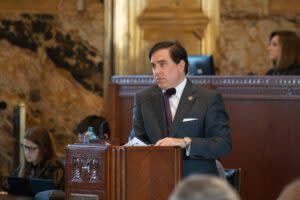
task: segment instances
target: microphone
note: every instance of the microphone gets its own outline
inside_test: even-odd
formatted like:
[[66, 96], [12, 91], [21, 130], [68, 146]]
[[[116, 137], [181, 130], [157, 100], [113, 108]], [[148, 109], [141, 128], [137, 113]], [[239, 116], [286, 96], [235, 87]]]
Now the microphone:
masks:
[[[134, 108], [138, 105], [139, 105], [143, 104], [147, 102], [153, 98], [157, 96], [162, 94], [163, 93], [159, 93], [159, 94], [154, 95], [150, 97], [144, 101], [138, 104], [136, 104], [125, 110], [120, 112], [108, 119], [102, 122], [99, 129], [99, 139], [107, 139], [104, 136], [104, 132], [103, 127], [105, 123], [107, 123], [113, 119], [114, 119], [119, 116], [126, 113]], [[174, 88], [170, 88], [166, 90], [163, 94], [167, 95], [170, 97], [171, 96], [175, 94], [176, 94], [176, 89]]]

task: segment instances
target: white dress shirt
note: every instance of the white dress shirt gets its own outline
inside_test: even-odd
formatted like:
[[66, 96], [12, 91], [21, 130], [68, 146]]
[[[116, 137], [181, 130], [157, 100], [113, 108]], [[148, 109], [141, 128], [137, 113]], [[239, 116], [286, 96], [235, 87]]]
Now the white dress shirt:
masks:
[[172, 95], [169, 99], [170, 108], [172, 115], [172, 122], [175, 116], [178, 105], [184, 89], [187, 82], [187, 78], [185, 76], [185, 79], [175, 88], [176, 90], [176, 94]]
[[[169, 98], [170, 110], [171, 110], [172, 118], [172, 122], [174, 118], [176, 113], [177, 108], [179, 104], [180, 99], [182, 95], [182, 94], [187, 82], [187, 78], [185, 76], [185, 79], [174, 89], [176, 89], [176, 93]], [[186, 145], [186, 155], [189, 156], [190, 154], [190, 146], [192, 145], [188, 145], [187, 147]], [[165, 92], [164, 89], [163, 92]]]

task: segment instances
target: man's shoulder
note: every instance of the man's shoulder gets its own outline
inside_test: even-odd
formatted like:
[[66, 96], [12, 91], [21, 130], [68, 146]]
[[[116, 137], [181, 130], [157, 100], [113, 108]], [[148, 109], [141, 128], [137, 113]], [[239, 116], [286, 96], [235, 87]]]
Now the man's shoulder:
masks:
[[160, 93], [160, 90], [158, 86], [156, 85], [152, 85], [154, 86], [151, 86], [140, 91], [136, 93], [136, 96], [141, 97], [155, 94], [156, 93]]
[[215, 90], [208, 88], [204, 86], [198, 85], [191, 83], [191, 86], [190, 86], [192, 89], [193, 90], [196, 92], [197, 96], [201, 96], [200, 97], [202, 96], [211, 97], [215, 96], [218, 92]]
[[188, 86], [192, 92], [193, 95], [199, 103], [204, 104], [210, 105], [215, 99], [222, 99], [222, 95], [218, 92], [215, 90], [208, 88], [207, 87], [195, 84], [193, 84], [190, 82]]

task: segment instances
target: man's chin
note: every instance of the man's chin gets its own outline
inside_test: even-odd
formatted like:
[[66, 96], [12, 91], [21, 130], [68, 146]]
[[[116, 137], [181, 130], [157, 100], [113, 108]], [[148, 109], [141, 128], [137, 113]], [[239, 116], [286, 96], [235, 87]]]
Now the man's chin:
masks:
[[168, 89], [166, 85], [161, 83], [157, 83], [157, 84], [159, 87], [160, 88], [164, 90]]

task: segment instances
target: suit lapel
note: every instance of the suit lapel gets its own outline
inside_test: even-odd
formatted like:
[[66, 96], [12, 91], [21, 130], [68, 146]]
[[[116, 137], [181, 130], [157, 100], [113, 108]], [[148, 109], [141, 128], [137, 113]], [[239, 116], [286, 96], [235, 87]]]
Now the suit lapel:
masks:
[[[163, 95], [158, 95], [153, 99], [152, 104], [152, 110], [154, 113], [155, 119], [159, 119], [157, 120], [153, 120], [152, 123], [156, 122], [158, 123], [157, 126], [153, 126], [155, 127], [159, 126], [159, 130], [155, 130], [155, 135], [162, 136], [162, 138], [167, 137], [167, 126], [165, 110], [164, 103]], [[161, 89], [157, 86], [155, 89], [154, 93], [156, 94], [161, 93]], [[158, 132], [156, 131], [160, 131], [160, 133]]]
[[191, 80], [187, 80], [187, 82], [182, 94], [181, 98], [179, 102], [173, 122], [173, 123], [177, 123], [183, 120], [184, 116], [189, 112], [196, 99], [193, 95], [194, 95], [197, 89], [190, 81]]

